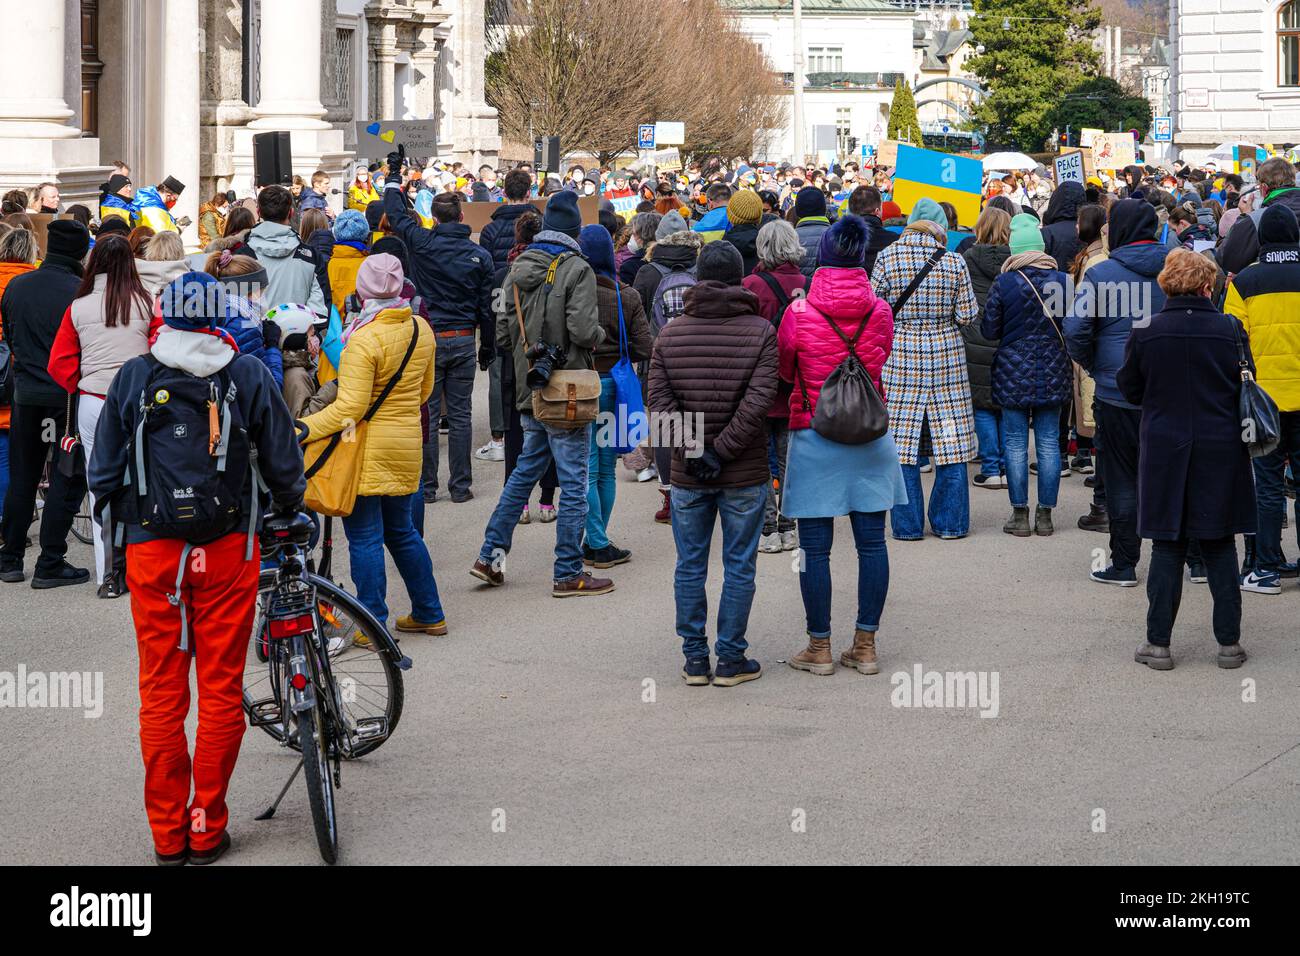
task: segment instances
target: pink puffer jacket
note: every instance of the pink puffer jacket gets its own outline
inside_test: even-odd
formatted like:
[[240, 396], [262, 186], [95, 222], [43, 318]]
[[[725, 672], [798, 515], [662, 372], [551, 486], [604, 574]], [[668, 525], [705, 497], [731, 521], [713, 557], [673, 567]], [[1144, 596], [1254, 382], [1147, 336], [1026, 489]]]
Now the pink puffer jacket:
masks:
[[[832, 320], [846, 338], [852, 338], [865, 316], [868, 322], [857, 341], [855, 352], [866, 368], [882, 398], [881, 371], [891, 351], [893, 340], [893, 315], [889, 304], [875, 296], [866, 273], [862, 269], [822, 267], [814, 273], [806, 298], [796, 299], [787, 309], [779, 328], [778, 341], [781, 379], [795, 383], [790, 402], [789, 428], [809, 428], [823, 382], [848, 353], [847, 345], [828, 324]], [[809, 407], [805, 409], [800, 379], [808, 395]]]

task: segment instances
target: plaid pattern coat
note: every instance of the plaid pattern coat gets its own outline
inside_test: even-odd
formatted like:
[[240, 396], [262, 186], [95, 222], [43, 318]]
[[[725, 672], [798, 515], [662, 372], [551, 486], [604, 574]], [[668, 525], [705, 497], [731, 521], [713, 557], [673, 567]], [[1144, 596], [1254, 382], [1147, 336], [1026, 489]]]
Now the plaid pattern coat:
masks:
[[[929, 420], [933, 462], [940, 465], [964, 463], [975, 458], [974, 418], [963, 340], [959, 328], [976, 319], [979, 309], [964, 258], [948, 251], [895, 316], [893, 349], [882, 373], [892, 433], [903, 465], [917, 464], [923, 421]], [[893, 304], [941, 243], [926, 233], [909, 230], [879, 254], [871, 278], [876, 295]]]

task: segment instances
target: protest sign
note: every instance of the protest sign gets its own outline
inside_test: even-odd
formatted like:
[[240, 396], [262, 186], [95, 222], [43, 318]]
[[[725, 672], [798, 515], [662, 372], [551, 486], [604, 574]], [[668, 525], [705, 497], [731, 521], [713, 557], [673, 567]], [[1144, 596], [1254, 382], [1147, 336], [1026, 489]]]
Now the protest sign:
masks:
[[982, 161], [902, 144], [897, 146], [898, 158], [893, 178], [893, 199], [904, 213], [909, 213], [919, 199], [927, 197], [938, 202], [948, 201], [957, 210], [959, 224], [973, 227], [979, 215], [983, 172]]
[[878, 144], [874, 161], [876, 166], [893, 166], [897, 163], [899, 142], [895, 140], [885, 139]]
[[651, 161], [659, 172], [674, 172], [679, 171], [683, 168], [679, 150], [674, 147], [657, 150], [652, 153]]
[[1093, 162], [1098, 169], [1109, 170], [1120, 170], [1137, 162], [1134, 140], [1130, 133], [1102, 133], [1094, 136], [1092, 140]]
[[1083, 185], [1086, 179], [1082, 153], [1077, 151], [1058, 155], [1054, 160], [1054, 168], [1055, 178], [1058, 185], [1068, 182], [1075, 182]]
[[369, 122], [361, 121], [356, 123], [356, 155], [374, 160], [382, 160], [400, 144], [404, 145], [407, 155], [424, 159], [437, 154], [437, 128], [434, 120], [382, 120]]
[[[493, 213], [502, 207], [502, 203], [494, 202], [472, 202], [466, 201], [461, 203], [462, 222], [470, 228], [472, 236], [476, 239], [478, 235], [491, 219]], [[599, 196], [582, 196], [577, 201], [583, 225], [599, 224]], [[547, 200], [542, 197], [528, 200], [544, 215]]]

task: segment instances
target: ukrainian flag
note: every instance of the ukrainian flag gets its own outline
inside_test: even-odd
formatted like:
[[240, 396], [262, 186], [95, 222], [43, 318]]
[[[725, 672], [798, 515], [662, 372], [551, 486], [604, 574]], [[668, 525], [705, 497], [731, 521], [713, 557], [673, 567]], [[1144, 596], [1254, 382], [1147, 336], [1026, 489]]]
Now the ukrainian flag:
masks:
[[907, 215], [920, 198], [929, 198], [937, 202], [950, 202], [957, 211], [959, 224], [973, 228], [981, 210], [980, 202], [983, 176], [982, 162], [976, 160], [900, 144], [893, 184], [893, 199]]

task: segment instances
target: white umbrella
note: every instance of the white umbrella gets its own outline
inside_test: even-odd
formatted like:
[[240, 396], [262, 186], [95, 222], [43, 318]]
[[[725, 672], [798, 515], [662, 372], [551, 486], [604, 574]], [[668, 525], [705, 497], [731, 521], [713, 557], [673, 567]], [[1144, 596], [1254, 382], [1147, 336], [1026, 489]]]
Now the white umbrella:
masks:
[[1016, 152], [998, 152], [984, 157], [982, 161], [985, 170], [1011, 170], [1022, 171], [1033, 170], [1039, 165], [1037, 161], [1022, 153]]
[[1238, 147], [1247, 151], [1251, 155], [1259, 147], [1255, 144], [1243, 141], [1221, 143], [1206, 158], [1207, 160], [1211, 159], [1231, 162], [1233, 159], [1234, 147]]

